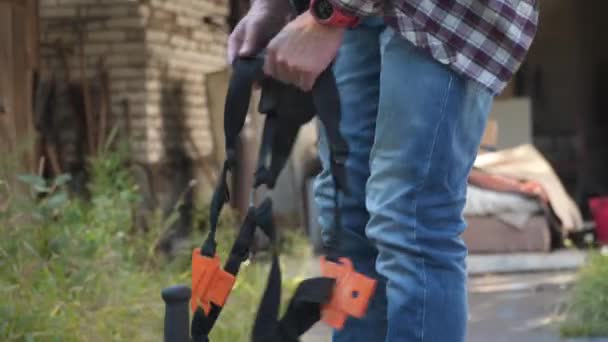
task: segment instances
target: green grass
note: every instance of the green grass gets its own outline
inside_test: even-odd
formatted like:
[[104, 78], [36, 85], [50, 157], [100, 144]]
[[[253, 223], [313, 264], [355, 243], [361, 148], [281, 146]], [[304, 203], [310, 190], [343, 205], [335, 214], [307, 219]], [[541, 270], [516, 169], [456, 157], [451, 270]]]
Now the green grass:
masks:
[[[68, 179], [61, 177], [49, 184], [35, 176], [21, 177], [24, 182], [46, 195], [43, 199], [17, 195], [0, 179], [0, 317], [0, 341], [162, 341], [164, 305], [159, 293], [165, 287], [177, 284], [190, 284], [190, 248], [202, 243], [202, 234], [198, 231], [191, 239], [192, 244], [170, 261], [154, 254], [154, 246], [167, 224], [159, 221], [158, 227], [145, 233], [133, 230], [133, 213], [139, 197], [131, 175], [122, 165], [122, 158], [116, 154], [107, 154], [92, 162], [91, 199], [87, 202], [68, 197], [62, 186]], [[248, 341], [251, 327], [266, 281], [269, 264], [262, 259], [245, 265], [240, 274], [236, 286], [211, 336], [213, 341]], [[234, 236], [236, 223], [230, 212], [222, 216], [219, 240], [223, 261]], [[297, 283], [298, 272], [290, 269], [291, 277], [285, 277], [283, 299], [288, 300]], [[301, 257], [310, 250], [300, 237], [288, 236], [289, 246]]]
[[604, 337], [608, 336], [608, 256], [601, 255], [599, 252], [591, 255], [589, 262], [582, 269], [573, 291], [571, 301], [567, 313], [567, 317], [561, 328], [561, 332], [564, 337]]

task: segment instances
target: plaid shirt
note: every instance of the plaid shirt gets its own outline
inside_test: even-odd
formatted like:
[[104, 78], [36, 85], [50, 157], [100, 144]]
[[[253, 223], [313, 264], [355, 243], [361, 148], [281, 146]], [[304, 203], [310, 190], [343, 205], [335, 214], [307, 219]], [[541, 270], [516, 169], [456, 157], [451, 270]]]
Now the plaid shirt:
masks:
[[340, 6], [343, 10], [362, 16], [384, 15], [386, 22], [413, 44], [428, 51], [436, 60], [473, 79], [490, 89], [495, 94], [500, 93], [523, 61], [535, 35], [538, 22], [538, 9], [537, 0], [331, 0], [336, 6]]

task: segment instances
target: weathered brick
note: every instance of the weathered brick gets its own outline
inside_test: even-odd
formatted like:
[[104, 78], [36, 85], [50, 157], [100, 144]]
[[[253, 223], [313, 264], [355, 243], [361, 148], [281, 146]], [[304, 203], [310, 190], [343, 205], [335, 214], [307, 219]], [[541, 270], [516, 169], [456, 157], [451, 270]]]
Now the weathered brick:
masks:
[[141, 29], [128, 29], [130, 30], [125, 30], [126, 36], [126, 41], [135, 42], [141, 42], [145, 41], [145, 32]]
[[50, 18], [71, 17], [75, 17], [77, 13], [77, 7], [69, 7], [65, 6], [59, 7], [54, 6], [50, 7], [44, 7], [40, 8], [40, 16], [46, 18]]
[[111, 77], [122, 78], [120, 79], [129, 78], [133, 78], [142, 77], [143, 75], [141, 69], [135, 68], [121, 67], [111, 68], [110, 73]]
[[91, 6], [86, 9], [86, 14], [90, 16], [118, 17], [126, 17], [137, 12], [137, 7], [134, 5], [121, 5], [115, 4], [117, 5], [101, 5]]
[[88, 1], [101, 3], [102, 4], [110, 6], [121, 5], [133, 3], [133, 4], [137, 4], [140, 0], [88, 0]]
[[95, 20], [97, 21], [93, 21], [86, 23], [86, 31], [102, 30], [106, 29], [106, 25], [105, 20]]
[[170, 43], [173, 47], [181, 49], [193, 49], [197, 46], [195, 42], [185, 38], [181, 36], [174, 36], [170, 38]]
[[205, 77], [203, 73], [193, 72], [190, 73], [184, 77], [184, 80], [191, 82], [203, 82]]
[[84, 46], [85, 54], [92, 54], [97, 55], [109, 53], [111, 52], [111, 45], [106, 43], [86, 43]]
[[125, 98], [128, 99], [129, 103], [133, 105], [140, 104], [145, 104], [146, 102], [146, 93], [142, 91], [138, 92], [130, 91], [125, 93], [123, 98], [113, 98], [112, 101], [113, 104], [120, 104]]
[[158, 104], [146, 104], [145, 107], [145, 112], [146, 116], [159, 116], [161, 113], [160, 109]]
[[201, 20], [196, 18], [197, 17], [189, 17], [181, 15], [177, 17], [176, 23], [178, 26], [191, 27], [198, 27], [202, 25]]
[[131, 143], [131, 148], [138, 151], [142, 152], [143, 150], [144, 154], [147, 148], [147, 144], [144, 140], [140, 139], [145, 135], [141, 132], [136, 132], [132, 135], [134, 135], [133, 140]]
[[143, 78], [143, 73], [142, 71], [142, 76], [141, 78], [137, 78], [131, 79], [126, 80], [127, 84], [127, 89], [130, 91], [146, 91], [145, 85], [147, 81], [147, 80]]
[[129, 61], [129, 56], [125, 55], [117, 54], [113, 54], [109, 56], [105, 59], [107, 67], [112, 67], [119, 66], [124, 67], [128, 65]]
[[199, 140], [201, 141], [206, 139], [209, 138], [210, 134], [211, 133], [207, 130], [209, 129], [195, 129], [191, 130], [191, 137], [195, 140]]
[[116, 28], [120, 29], [125, 28], [142, 28], [144, 24], [144, 19], [138, 16], [134, 16], [130, 17], [120, 17], [108, 19], [105, 24], [110, 28]]
[[200, 43], [205, 43], [212, 42], [213, 40], [213, 33], [202, 30], [194, 30], [192, 34], [192, 38], [196, 41]]
[[160, 90], [161, 88], [161, 83], [159, 80], [155, 79], [148, 79], [145, 84], [145, 89], [149, 92], [155, 92]]
[[110, 86], [111, 92], [115, 93], [122, 92], [126, 92], [127, 90], [127, 84], [128, 84], [126, 80], [117, 80], [112, 82], [111, 81]]
[[172, 20], [174, 20], [176, 16], [175, 13], [162, 9], [154, 7], [152, 7], [151, 15], [151, 19]]
[[156, 8], [165, 10], [166, 11], [176, 13], [181, 13], [189, 11], [189, 8], [183, 8], [185, 7], [179, 4], [174, 1], [162, 1], [152, 0], [151, 3], [152, 7], [156, 9]]
[[200, 121], [196, 122], [192, 121], [188, 121], [187, 120], [186, 125], [189, 131], [194, 132], [203, 132], [209, 128], [208, 122], [204, 121]]
[[196, 116], [200, 115], [200, 111], [202, 110], [201, 106], [197, 105], [193, 105], [188, 103], [182, 103], [182, 108], [183, 112], [190, 116]]
[[160, 140], [163, 136], [163, 134], [162, 129], [153, 127], [148, 127], [147, 125], [146, 130], [146, 135], [147, 139], [152, 140]]
[[126, 33], [123, 31], [114, 30], [110, 31], [88, 32], [87, 37], [88, 41], [110, 42], [114, 42], [121, 41], [126, 39]]
[[196, 106], [200, 106], [202, 107], [205, 103], [204, 93], [198, 94], [195, 93], [185, 97], [185, 103], [189, 105]]
[[93, 0], [55, 0], [56, 5], [82, 5], [95, 3], [95, 1]]
[[43, 37], [44, 37], [44, 40], [53, 43], [56, 41], [60, 40], [65, 44], [73, 44], [73, 42], [75, 42], [77, 38], [75, 34], [68, 32], [46, 32]]
[[162, 75], [161, 76], [161, 71], [159, 68], [155, 67], [150, 67], [150, 63], [147, 68], [146, 68], [144, 72], [146, 79], [159, 79]]
[[156, 43], [165, 43], [168, 41], [169, 35], [167, 32], [158, 31], [154, 30], [155, 31], [147, 31], [146, 34], [146, 41], [153, 44]]
[[112, 51], [115, 52], [127, 54], [144, 53], [145, 51], [145, 45], [143, 41], [141, 42], [116, 42], [112, 43]]

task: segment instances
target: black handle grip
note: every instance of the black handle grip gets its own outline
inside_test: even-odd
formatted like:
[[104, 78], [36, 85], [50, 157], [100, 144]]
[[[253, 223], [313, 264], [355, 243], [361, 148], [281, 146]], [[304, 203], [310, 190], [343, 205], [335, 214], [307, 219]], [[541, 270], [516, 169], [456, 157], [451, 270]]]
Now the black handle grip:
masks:
[[162, 297], [165, 302], [164, 340], [166, 342], [190, 342], [189, 331], [189, 302], [191, 295], [191, 290], [188, 286], [179, 285], [167, 288], [162, 291]]

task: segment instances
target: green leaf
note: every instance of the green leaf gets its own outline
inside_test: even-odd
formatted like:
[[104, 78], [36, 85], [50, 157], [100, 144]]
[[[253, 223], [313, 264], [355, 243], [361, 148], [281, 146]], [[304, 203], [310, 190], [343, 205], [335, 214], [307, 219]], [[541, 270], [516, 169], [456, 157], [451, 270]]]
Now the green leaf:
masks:
[[40, 192], [49, 192], [50, 190], [46, 183], [46, 182], [42, 177], [35, 175], [29, 174], [25, 174], [27, 175], [19, 175], [18, 178], [21, 181], [29, 185], [37, 191]]
[[68, 198], [67, 194], [65, 192], [61, 191], [54, 194], [47, 199], [47, 206], [52, 209], [57, 209], [67, 202]]
[[68, 174], [62, 174], [54, 179], [54, 185], [58, 187], [62, 186], [66, 184], [71, 180], [71, 176]]

